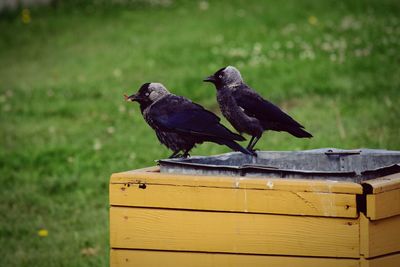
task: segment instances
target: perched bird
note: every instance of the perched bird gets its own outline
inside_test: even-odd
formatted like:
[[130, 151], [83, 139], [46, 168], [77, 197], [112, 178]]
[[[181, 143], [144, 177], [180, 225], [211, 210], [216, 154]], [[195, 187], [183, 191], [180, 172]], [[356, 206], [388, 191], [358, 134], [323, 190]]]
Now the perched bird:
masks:
[[[185, 157], [189, 156], [189, 152], [196, 144], [200, 144], [204, 142], [213, 142], [221, 145], [225, 145], [234, 150], [251, 155], [252, 153], [245, 149], [235, 142], [245, 140], [242, 136], [232, 132], [220, 123], [220, 118], [213, 113], [186, 98], [172, 94], [160, 83], [146, 83], [142, 85], [137, 93], [130, 96], [125, 96], [126, 101], [137, 101], [140, 105], [140, 109], [143, 116], [146, 121], [155, 131], [159, 141], [174, 152], [169, 158], [180, 157]], [[183, 154], [179, 154], [182, 150]]]
[[204, 81], [213, 83], [217, 90], [217, 99], [222, 113], [237, 131], [241, 134], [246, 133], [252, 136], [252, 137], [246, 149], [253, 151], [255, 145], [261, 137], [264, 131], [268, 130], [279, 131], [285, 131], [298, 138], [312, 138], [311, 134], [304, 130], [304, 127], [283, 111], [279, 107], [264, 99], [252, 89], [245, 84], [239, 71], [235, 67], [229, 66], [219, 70], [211, 76], [207, 77]]

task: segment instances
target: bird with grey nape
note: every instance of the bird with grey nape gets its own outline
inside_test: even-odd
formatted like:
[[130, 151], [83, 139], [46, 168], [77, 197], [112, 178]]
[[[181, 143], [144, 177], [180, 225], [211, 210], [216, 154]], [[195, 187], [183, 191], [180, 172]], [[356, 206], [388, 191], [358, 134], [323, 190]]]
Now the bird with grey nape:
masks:
[[217, 99], [222, 113], [237, 131], [241, 134], [246, 133], [252, 136], [247, 149], [254, 152], [254, 147], [262, 135], [264, 131], [268, 130], [277, 131], [285, 131], [298, 138], [311, 138], [312, 136], [309, 132], [305, 131], [304, 127], [283, 111], [279, 107], [264, 99], [254, 90], [245, 84], [239, 71], [235, 67], [229, 66], [219, 70], [212, 75], [203, 80], [206, 82], [210, 82], [214, 84], [217, 90]]
[[196, 144], [200, 144], [204, 142], [213, 142], [221, 145], [225, 145], [233, 150], [252, 155], [253, 153], [245, 149], [234, 141], [245, 141], [242, 136], [232, 132], [220, 123], [220, 118], [208, 110], [184, 97], [171, 94], [161, 83], [146, 83], [142, 85], [137, 93], [130, 96], [125, 96], [126, 101], [135, 101], [139, 103], [141, 112], [145, 120], [154, 130], [160, 142], [173, 151], [173, 154], [169, 158], [180, 157], [189, 157], [189, 152]]

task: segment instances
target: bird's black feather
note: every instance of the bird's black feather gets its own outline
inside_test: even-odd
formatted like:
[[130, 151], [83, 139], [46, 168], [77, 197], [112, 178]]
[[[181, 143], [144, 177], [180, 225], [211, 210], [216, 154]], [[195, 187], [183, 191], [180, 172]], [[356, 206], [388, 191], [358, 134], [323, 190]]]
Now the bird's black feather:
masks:
[[283, 127], [296, 127], [305, 128], [278, 107], [272, 103], [266, 100], [261, 97], [255, 92], [248, 88], [243, 85], [241, 89], [233, 91], [233, 95], [239, 106], [243, 108], [246, 113], [256, 118], [262, 122], [263, 126], [267, 127], [272, 124]]
[[243, 137], [232, 132], [218, 122], [221, 120], [214, 114], [206, 110], [202, 107], [182, 97], [176, 96], [171, 94], [154, 104], [151, 109], [149, 115], [154, 118], [154, 123], [157, 123], [159, 128], [165, 131], [175, 131], [184, 134], [190, 134], [195, 135], [201, 138], [206, 138], [213, 137], [231, 140], [244, 141]]

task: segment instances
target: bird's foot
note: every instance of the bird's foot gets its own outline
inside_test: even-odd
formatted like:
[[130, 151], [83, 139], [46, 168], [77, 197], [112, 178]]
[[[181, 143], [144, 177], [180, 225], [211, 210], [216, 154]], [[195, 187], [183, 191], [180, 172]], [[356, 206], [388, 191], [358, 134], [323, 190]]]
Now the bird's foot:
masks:
[[182, 158], [186, 158], [190, 157], [190, 154], [186, 152], [186, 154], [185, 152], [182, 156]]
[[257, 157], [258, 156], [256, 152], [257, 151], [259, 150], [257, 149], [246, 149], [253, 155], [251, 156]]

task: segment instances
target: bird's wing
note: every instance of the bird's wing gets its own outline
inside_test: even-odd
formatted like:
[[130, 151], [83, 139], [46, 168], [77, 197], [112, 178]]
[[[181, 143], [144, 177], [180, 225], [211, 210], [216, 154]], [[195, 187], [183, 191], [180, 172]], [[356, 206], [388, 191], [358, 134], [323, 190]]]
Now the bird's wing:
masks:
[[233, 95], [238, 105], [243, 108], [245, 113], [250, 116], [254, 117], [261, 121], [264, 121], [292, 127], [296, 127], [305, 128], [278, 107], [272, 103], [264, 99], [254, 91], [249, 88], [244, 88], [242, 89], [238, 89], [233, 92]]
[[157, 103], [150, 110], [153, 121], [161, 128], [166, 131], [171, 131], [192, 134], [199, 136], [206, 136], [215, 137], [233, 140], [245, 140], [242, 136], [233, 133], [219, 123], [220, 118], [211, 112], [183, 97], [172, 95], [166, 96], [168, 97], [163, 98], [161, 103]]

